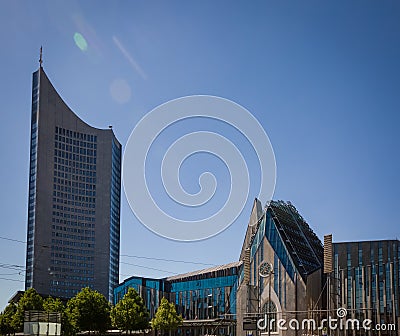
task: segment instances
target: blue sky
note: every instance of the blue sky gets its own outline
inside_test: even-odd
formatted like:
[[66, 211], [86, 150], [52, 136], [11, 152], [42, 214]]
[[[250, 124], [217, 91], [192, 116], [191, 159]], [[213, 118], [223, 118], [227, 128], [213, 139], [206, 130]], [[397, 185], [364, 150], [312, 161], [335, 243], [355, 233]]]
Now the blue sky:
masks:
[[[94, 1], [1, 1], [0, 6], [0, 27], [2, 79], [0, 83], [2, 119], [0, 148], [3, 159], [0, 167], [2, 224], [1, 236], [24, 241], [26, 236], [31, 75], [38, 67], [39, 47], [43, 45], [44, 69], [65, 102], [86, 122], [99, 128], [111, 125], [123, 146], [136, 123], [149, 111], [166, 101], [188, 95], [206, 94], [224, 97], [242, 105], [256, 117], [269, 135], [276, 156], [277, 180], [274, 199], [291, 200], [319, 236], [332, 232], [335, 241], [398, 238], [400, 234], [397, 214], [400, 162], [399, 158], [400, 90], [400, 4], [396, 1], [301, 1], [255, 1], [250, 4], [243, 1], [168, 1], [119, 1], [99, 3]], [[254, 195], [250, 197], [244, 212], [232, 226], [216, 237], [195, 243], [179, 243], [159, 237], [142, 226], [135, 218], [123, 195], [121, 225], [121, 254], [213, 264], [232, 262], [238, 258]], [[121, 280], [131, 275], [160, 277], [204, 267], [203, 265], [121, 256]], [[203, 163], [213, 163], [222, 187], [227, 186], [223, 165], [214, 158], [203, 160], [201, 156], [182, 168], [182, 183], [190, 192], [196, 192], [198, 175], [201, 168], [214, 170]], [[23, 288], [23, 277], [15, 270], [2, 267], [0, 271], [0, 307], [16, 291]], [[0, 239], [0, 264], [25, 265], [25, 244]], [[210, 127], [222, 132], [225, 128], [205, 121], [200, 126], [187, 125], [187, 129]], [[76, 42], [77, 32], [85, 39], [88, 48]], [[246, 141], [239, 141], [239, 147], [246, 149]], [[253, 163], [254, 156], [249, 149], [249, 161]], [[172, 142], [174, 133], [164, 135]], [[255, 171], [253, 185], [260, 178]], [[221, 198], [228, 193], [221, 189]]]

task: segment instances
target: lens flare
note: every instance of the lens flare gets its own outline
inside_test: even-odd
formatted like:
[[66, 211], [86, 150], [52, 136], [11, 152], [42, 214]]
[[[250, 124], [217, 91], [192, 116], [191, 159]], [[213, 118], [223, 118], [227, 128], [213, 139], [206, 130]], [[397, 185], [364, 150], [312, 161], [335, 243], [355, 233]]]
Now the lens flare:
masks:
[[120, 104], [123, 104], [128, 102], [131, 98], [131, 89], [127, 81], [123, 79], [114, 79], [110, 86], [110, 92], [113, 99]]
[[76, 45], [77, 45], [77, 47], [83, 51], [87, 51], [88, 47], [88, 45], [85, 39], [80, 33], [76, 32], [73, 37]]

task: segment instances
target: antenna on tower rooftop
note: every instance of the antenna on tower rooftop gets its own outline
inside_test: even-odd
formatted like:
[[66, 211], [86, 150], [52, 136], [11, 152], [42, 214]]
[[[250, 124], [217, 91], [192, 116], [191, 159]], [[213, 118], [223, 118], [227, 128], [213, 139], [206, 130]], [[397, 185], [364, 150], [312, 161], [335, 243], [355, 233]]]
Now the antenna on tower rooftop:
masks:
[[42, 68], [43, 61], [42, 56], [42, 45], [40, 48], [40, 59], [39, 60], [40, 68]]

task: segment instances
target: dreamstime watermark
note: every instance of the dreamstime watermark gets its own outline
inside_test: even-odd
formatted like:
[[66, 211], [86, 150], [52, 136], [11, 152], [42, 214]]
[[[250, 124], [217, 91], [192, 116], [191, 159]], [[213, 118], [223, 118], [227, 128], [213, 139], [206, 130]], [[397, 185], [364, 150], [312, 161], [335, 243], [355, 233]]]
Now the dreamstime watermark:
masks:
[[[268, 331], [268, 329], [272, 331], [283, 330], [299, 330], [311, 332], [314, 331], [322, 331], [324, 336], [324, 332], [340, 330], [340, 331], [347, 330], [359, 330], [370, 331], [368, 330], [377, 331], [396, 331], [396, 325], [384, 323], [376, 324], [370, 319], [361, 320], [353, 318], [347, 318], [347, 310], [344, 308], [338, 308], [336, 311], [336, 317], [332, 317], [330, 316], [318, 322], [314, 319], [292, 319], [288, 320], [283, 318], [277, 319], [271, 318], [269, 321], [267, 313], [263, 317], [257, 321], [257, 328], [262, 331]], [[311, 335], [308, 332], [307, 335]]]
[[[145, 115], [134, 128], [126, 144], [123, 159], [123, 183], [128, 202], [137, 219], [153, 232], [164, 237], [180, 241], [194, 241], [211, 237], [221, 232], [234, 222], [243, 210], [249, 198], [257, 197], [264, 202], [269, 202], [272, 198], [275, 186], [276, 174], [275, 156], [267, 134], [255, 117], [243, 107], [229, 100], [213, 96], [189, 96], [170, 101], [159, 106]], [[171, 214], [157, 201], [157, 197], [150, 190], [148, 179], [159, 179], [166, 194], [173, 202], [173, 206], [185, 207], [185, 211], [204, 206], [211, 202], [217, 190], [217, 180], [211, 171], [202, 172], [196, 179], [200, 188], [198, 193], [187, 193], [180, 180], [180, 170], [184, 162], [199, 153], [206, 153], [218, 158], [228, 170], [230, 175], [229, 195], [218, 210], [200, 219], [194, 215], [195, 220], [183, 220], [175, 214]], [[187, 133], [175, 140], [166, 150], [162, 149], [163, 158], [158, 168], [161, 176], [149, 177], [147, 172], [150, 168], [154, 174], [154, 164], [148, 162], [149, 153], [152, 147], [159, 151], [162, 146], [154, 145], [166, 129], [192, 118], [205, 119], [218, 123], [224, 123], [243, 136], [244, 140], [251, 146], [258, 159], [260, 178], [257, 183], [258, 191], [249, 195], [251, 181], [253, 177], [249, 170], [246, 154], [221, 130], [217, 131], [202, 130]]]

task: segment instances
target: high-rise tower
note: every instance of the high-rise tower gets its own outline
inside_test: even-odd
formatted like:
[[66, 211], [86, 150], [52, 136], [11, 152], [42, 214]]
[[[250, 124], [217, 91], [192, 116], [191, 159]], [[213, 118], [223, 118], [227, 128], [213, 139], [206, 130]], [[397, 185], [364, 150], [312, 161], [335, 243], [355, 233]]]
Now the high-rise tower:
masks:
[[70, 110], [53, 87], [43, 69], [40, 60], [40, 67], [33, 75], [31, 123], [29, 187], [27, 244], [25, 289], [33, 287], [40, 293], [68, 298], [74, 296], [82, 287], [89, 287], [97, 290], [112, 301], [113, 287], [118, 284], [119, 276], [121, 161], [121, 146], [111, 129], [99, 129], [89, 126]]

